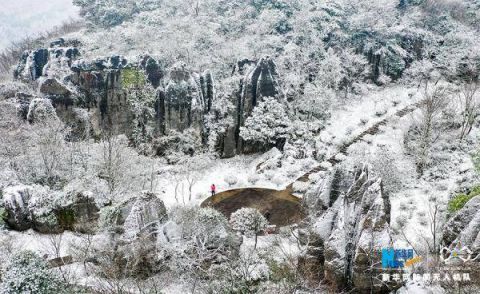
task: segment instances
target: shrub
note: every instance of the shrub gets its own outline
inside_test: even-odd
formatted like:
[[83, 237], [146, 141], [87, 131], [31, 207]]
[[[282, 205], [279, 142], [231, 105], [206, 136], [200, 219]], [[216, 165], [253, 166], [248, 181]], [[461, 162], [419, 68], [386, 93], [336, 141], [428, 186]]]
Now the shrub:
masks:
[[123, 88], [130, 88], [132, 87], [139, 88], [143, 87], [146, 83], [146, 79], [145, 74], [141, 71], [137, 69], [133, 68], [126, 68], [122, 70], [122, 84]]
[[61, 281], [53, 272], [49, 270], [45, 261], [39, 256], [33, 252], [29, 251], [21, 251], [13, 256], [5, 267], [4, 274], [2, 277], [2, 282], [0, 285], [0, 293], [10, 294], [11, 293], [66, 293], [65, 285]]
[[261, 232], [267, 227], [268, 223], [267, 219], [256, 209], [252, 208], [241, 208], [233, 213], [230, 217], [230, 222], [232, 229], [241, 233], [247, 236], [255, 236], [255, 249], [257, 244], [257, 235]]
[[479, 185], [472, 187], [469, 193], [467, 194], [462, 193], [457, 195], [449, 201], [448, 206], [448, 210], [450, 213], [454, 213], [461, 209], [469, 200], [476, 196], [480, 195], [480, 185]]
[[249, 178], [247, 179], [249, 183], [253, 185], [257, 183], [260, 178], [257, 174], [253, 174], [247, 177]]
[[452, 199], [449, 201], [448, 206], [448, 210], [450, 213], [454, 213], [461, 209], [469, 200], [475, 196], [476, 195], [467, 195], [462, 193], [457, 195]]
[[225, 177], [224, 180], [228, 185], [230, 187], [231, 187], [238, 183], [238, 178], [236, 176], [232, 175], [229, 175]]

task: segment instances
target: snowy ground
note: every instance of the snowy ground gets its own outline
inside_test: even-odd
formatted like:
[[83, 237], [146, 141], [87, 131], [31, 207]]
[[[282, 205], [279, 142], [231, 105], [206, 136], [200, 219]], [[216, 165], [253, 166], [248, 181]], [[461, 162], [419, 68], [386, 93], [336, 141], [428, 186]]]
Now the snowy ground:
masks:
[[[278, 189], [283, 189], [314, 166], [315, 162], [311, 159], [304, 159], [300, 160], [280, 154], [278, 150], [274, 149], [262, 155], [243, 155], [228, 159], [206, 160], [205, 168], [197, 172], [195, 176], [195, 183], [192, 187], [192, 196], [190, 201], [187, 180], [173, 177], [168, 171], [173, 171], [178, 167], [169, 167], [159, 180], [159, 193], [167, 206], [179, 204], [199, 204], [210, 196], [209, 191], [211, 184], [215, 184], [218, 192], [233, 189], [251, 187]], [[327, 157], [336, 154], [340, 145], [353, 138], [379, 121], [394, 115], [397, 111], [417, 102], [419, 98], [414, 89], [409, 89], [399, 86], [378, 90], [374, 89], [368, 94], [338, 106], [332, 111], [332, 117], [326, 127], [319, 135], [319, 141], [323, 143], [327, 151]], [[276, 158], [281, 160], [281, 168], [272, 168], [267, 172], [259, 175], [256, 169], [259, 164], [268, 161], [275, 162]], [[237, 178], [237, 183], [230, 185], [225, 182], [229, 178]], [[249, 181], [249, 177], [257, 174], [258, 180], [255, 184]], [[177, 184], [177, 198], [174, 197]], [[399, 145], [401, 144], [400, 139], [396, 138]]]
[[[391, 220], [397, 236], [394, 246], [405, 247], [408, 241], [418, 246], [423, 246], [425, 242], [422, 237], [429, 234], [429, 215], [431, 206], [429, 200], [433, 195], [440, 201], [447, 202], [449, 197], [465, 179], [465, 174], [474, 170], [469, 155], [463, 152], [451, 152], [446, 154], [450, 160], [443, 164], [444, 176], [440, 179], [433, 181], [428, 176], [417, 180], [412, 159], [405, 155], [403, 144], [403, 137], [412, 120], [410, 114], [398, 119], [394, 114], [398, 111], [417, 102], [419, 98], [414, 89], [406, 90], [400, 87], [393, 87], [378, 91], [374, 91], [354, 101], [338, 106], [333, 112], [330, 122], [318, 137], [330, 156], [338, 153], [338, 146], [351, 139], [379, 121], [388, 118], [387, 124], [380, 127], [379, 133], [373, 136], [368, 135], [348, 149], [348, 156], [374, 158], [385, 145], [394, 154], [395, 163], [402, 176], [402, 188], [390, 195], [392, 209]], [[216, 159], [199, 156], [191, 160], [200, 162], [188, 179], [180, 173], [185, 170], [183, 165], [162, 165], [158, 172], [157, 191], [168, 209], [176, 205], [198, 205], [208, 197], [210, 185], [215, 183], [218, 192], [233, 189], [251, 187], [282, 189], [319, 163], [309, 159], [297, 160], [291, 157], [283, 156], [278, 150], [274, 149], [262, 155], [243, 155], [228, 159]], [[59, 240], [47, 235], [41, 235], [30, 230], [25, 232], [1, 231], [0, 236], [1, 247], [36, 251], [42, 255], [55, 256], [51, 246]], [[259, 236], [257, 248], [262, 249], [271, 248], [274, 243], [277, 257], [282, 258], [298, 255], [300, 248], [294, 238], [277, 235]], [[62, 236], [60, 250], [62, 256], [71, 254], [71, 244], [82, 242], [83, 236], [66, 231]], [[81, 264], [75, 264], [65, 267], [76, 275], [81, 284], [88, 285], [96, 282], [85, 275]], [[273, 167], [259, 174], [257, 168], [261, 163], [266, 164], [281, 161], [281, 167]], [[248, 251], [254, 244], [253, 238], [244, 238], [242, 251]], [[173, 286], [165, 289], [165, 293], [178, 293], [182, 283], [177, 283]], [[410, 285], [407, 291], [420, 291], [421, 285]], [[228, 184], [226, 180], [236, 178], [236, 183]], [[188, 181], [194, 179], [190, 194]], [[255, 175], [256, 179], [253, 184], [251, 177]], [[175, 172], [179, 172], [179, 176], [175, 176]]]

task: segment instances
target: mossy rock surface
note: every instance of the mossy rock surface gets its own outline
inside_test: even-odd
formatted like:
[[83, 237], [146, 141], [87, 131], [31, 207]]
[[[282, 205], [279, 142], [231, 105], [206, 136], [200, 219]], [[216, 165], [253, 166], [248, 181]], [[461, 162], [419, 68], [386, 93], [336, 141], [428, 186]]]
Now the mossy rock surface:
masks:
[[448, 202], [448, 212], [450, 213], [454, 213], [458, 211], [464, 207], [466, 203], [474, 197], [480, 195], [480, 185], [479, 185], [472, 187], [468, 194], [463, 193], [459, 194], [458, 194], [454, 197]]
[[124, 88], [139, 87], [143, 87], [146, 83], [146, 78], [145, 74], [141, 70], [133, 68], [126, 68], [121, 70], [122, 76], [122, 87]]
[[74, 228], [76, 217], [75, 219], [75, 214], [73, 210], [69, 208], [64, 208], [57, 211], [56, 214], [60, 226], [66, 230], [73, 230]]
[[[0, 207], [0, 227], [2, 227], [6, 224], [6, 220], [8, 216], [7, 213], [7, 212], [4, 207]], [[1, 197], [1, 192], [0, 195]]]

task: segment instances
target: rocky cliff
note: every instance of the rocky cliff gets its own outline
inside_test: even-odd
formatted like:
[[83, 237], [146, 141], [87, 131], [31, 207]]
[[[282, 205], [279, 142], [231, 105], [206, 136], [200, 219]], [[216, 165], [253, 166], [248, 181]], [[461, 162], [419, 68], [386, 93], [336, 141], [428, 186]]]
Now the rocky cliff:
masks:
[[[186, 63], [177, 63], [167, 68], [159, 59], [146, 55], [129, 59], [122, 56], [113, 56], [88, 60], [81, 57], [81, 44], [74, 40], [58, 39], [48, 47], [25, 52], [16, 68], [14, 75], [17, 79], [35, 81], [38, 85], [39, 98], [50, 100], [59, 118], [70, 126], [74, 138], [81, 139], [92, 136], [98, 138], [106, 134], [126, 134], [130, 138], [137, 128], [142, 128], [143, 134], [148, 126], [156, 131], [150, 136], [160, 137], [191, 130], [206, 144], [210, 131], [207, 127], [207, 118], [220, 101], [215, 99], [215, 87], [213, 75], [208, 69], [199, 74], [191, 70]], [[231, 157], [237, 154], [261, 151], [258, 146], [250, 146], [243, 141], [239, 135], [240, 129], [251, 114], [254, 107], [265, 97], [281, 97], [276, 66], [270, 57], [261, 58], [258, 62], [246, 59], [238, 61], [232, 73], [232, 77], [236, 82], [237, 88], [228, 98], [234, 106], [234, 110], [228, 114], [230, 122], [225, 129], [217, 134], [217, 149], [222, 157]], [[154, 112], [153, 116], [146, 115], [139, 121], [132, 97]], [[21, 103], [28, 104], [35, 103], [29, 107], [34, 109], [40, 100], [35, 97], [28, 97]], [[137, 94], [147, 86], [154, 90], [146, 94]], [[213, 114], [214, 121], [220, 118]]]
[[353, 290], [357, 293], [388, 293], [393, 285], [382, 284], [380, 276], [381, 249], [390, 246], [392, 242], [390, 230], [390, 199], [383, 193], [382, 180], [370, 177], [367, 165], [355, 170], [348, 189], [342, 189], [342, 182], [349, 181], [349, 178], [335, 171], [320, 184], [321, 189], [314, 189], [307, 195], [307, 201], [314, 204], [312, 213], [318, 215], [313, 226], [313, 231], [309, 235], [309, 249], [306, 256], [302, 259], [304, 271], [312, 273], [311, 267], [316, 268], [317, 275], [310, 275], [310, 279], [318, 281], [324, 279], [338, 291]]

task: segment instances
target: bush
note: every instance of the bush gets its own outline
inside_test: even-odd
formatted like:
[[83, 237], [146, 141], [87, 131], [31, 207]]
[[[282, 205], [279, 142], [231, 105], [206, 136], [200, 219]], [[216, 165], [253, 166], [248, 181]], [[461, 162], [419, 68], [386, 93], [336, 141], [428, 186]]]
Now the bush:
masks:
[[448, 206], [448, 210], [450, 213], [454, 213], [461, 209], [466, 203], [476, 195], [464, 194], [463, 193], [457, 195], [452, 199], [449, 201]]
[[46, 262], [39, 256], [33, 252], [29, 251], [21, 251], [13, 256], [5, 267], [4, 274], [2, 277], [2, 282], [0, 285], [0, 292], [5, 294], [14, 293], [66, 293], [65, 285], [53, 272], [49, 270]]
[[238, 178], [236, 176], [232, 175], [229, 175], [225, 177], [224, 180], [228, 185], [230, 187], [231, 187], [238, 183]]
[[238, 231], [248, 236], [255, 236], [259, 233], [265, 229], [268, 224], [268, 222], [264, 216], [256, 209], [252, 208], [241, 208], [233, 213], [230, 217], [230, 223], [233, 230]]
[[257, 183], [260, 178], [257, 174], [253, 174], [249, 176], [248, 177], [247, 179], [249, 183], [253, 185]]

